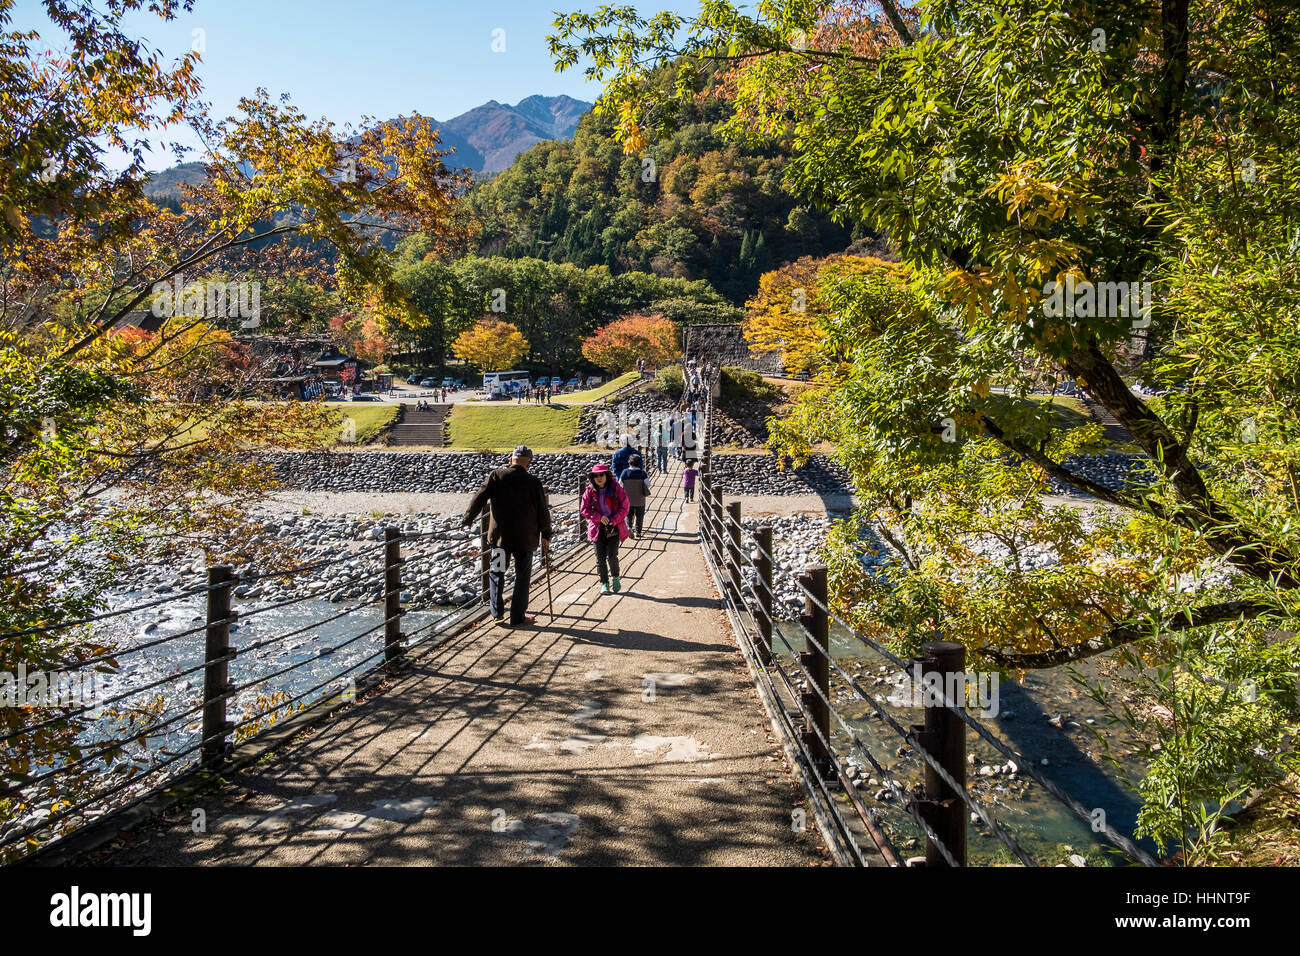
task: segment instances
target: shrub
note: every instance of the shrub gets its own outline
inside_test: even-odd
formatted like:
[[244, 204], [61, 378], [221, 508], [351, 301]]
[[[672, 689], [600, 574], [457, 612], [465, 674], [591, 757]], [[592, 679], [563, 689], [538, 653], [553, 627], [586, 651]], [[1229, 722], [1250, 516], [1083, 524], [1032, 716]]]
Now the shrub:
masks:
[[682, 369], [680, 365], [669, 365], [660, 369], [656, 377], [655, 384], [656, 389], [669, 399], [676, 400], [680, 398], [684, 390], [684, 382]]
[[747, 398], [766, 401], [782, 396], [781, 388], [764, 380], [760, 374], [754, 371], [732, 366], [721, 367], [721, 393], [724, 398], [733, 399], [742, 399]]

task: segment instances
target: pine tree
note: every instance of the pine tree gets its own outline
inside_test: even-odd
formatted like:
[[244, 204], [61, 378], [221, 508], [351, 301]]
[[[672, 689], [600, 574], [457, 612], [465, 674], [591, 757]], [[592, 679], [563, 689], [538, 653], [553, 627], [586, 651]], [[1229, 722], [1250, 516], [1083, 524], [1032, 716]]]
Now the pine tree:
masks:
[[739, 272], [739, 277], [743, 279], [754, 272], [754, 244], [752, 235], [749, 230], [744, 230], [738, 258]]
[[771, 258], [766, 244], [765, 235], [760, 231], [752, 249], [753, 267], [751, 275], [761, 274], [769, 269]]

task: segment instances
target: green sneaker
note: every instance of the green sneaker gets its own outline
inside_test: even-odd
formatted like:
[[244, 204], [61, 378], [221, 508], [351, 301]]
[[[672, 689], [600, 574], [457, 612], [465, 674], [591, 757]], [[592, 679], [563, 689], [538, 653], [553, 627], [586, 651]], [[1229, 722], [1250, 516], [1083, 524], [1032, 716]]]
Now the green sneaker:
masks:
[[600, 592], [602, 595], [606, 595], [610, 593], [610, 587], [608, 583], [602, 582]]
[[619, 577], [616, 576], [612, 578], [612, 591], [618, 593], [620, 590], [621, 585]]

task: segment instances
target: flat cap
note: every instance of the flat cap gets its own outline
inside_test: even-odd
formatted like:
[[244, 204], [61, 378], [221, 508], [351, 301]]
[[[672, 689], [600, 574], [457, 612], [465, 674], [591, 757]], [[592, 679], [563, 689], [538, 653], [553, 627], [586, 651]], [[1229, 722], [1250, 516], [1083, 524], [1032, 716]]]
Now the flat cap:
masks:
[[534, 457], [531, 449], [524, 445], [518, 445], [513, 451], [512, 456], [514, 457], [529, 458]]

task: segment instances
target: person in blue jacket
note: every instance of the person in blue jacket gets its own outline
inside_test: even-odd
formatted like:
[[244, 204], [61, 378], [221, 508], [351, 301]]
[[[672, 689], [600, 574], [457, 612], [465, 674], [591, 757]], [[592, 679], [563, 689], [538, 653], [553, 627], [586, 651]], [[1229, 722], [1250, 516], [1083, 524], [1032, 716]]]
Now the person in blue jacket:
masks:
[[631, 435], [624, 435], [624, 445], [618, 449], [612, 457], [611, 468], [614, 476], [618, 476], [629, 467], [631, 457], [636, 453], [631, 443]]

